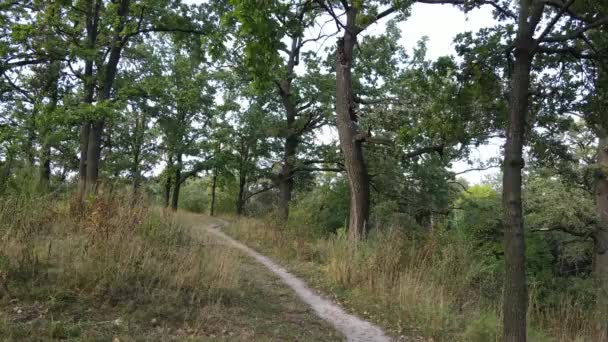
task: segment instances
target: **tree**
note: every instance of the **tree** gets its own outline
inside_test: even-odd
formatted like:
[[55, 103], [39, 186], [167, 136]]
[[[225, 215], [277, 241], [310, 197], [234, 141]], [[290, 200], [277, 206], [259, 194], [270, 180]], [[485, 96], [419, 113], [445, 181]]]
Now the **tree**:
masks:
[[[279, 191], [278, 202], [279, 213], [284, 221], [289, 217], [289, 209], [297, 173], [327, 170], [314, 164], [322, 164], [324, 160], [317, 158], [302, 160], [306, 152], [303, 142], [308, 142], [315, 131], [327, 124], [329, 114], [327, 108], [327, 79], [316, 66], [320, 61], [315, 55], [302, 53], [307, 45], [317, 42], [332, 36], [320, 33], [314, 37], [306, 37], [306, 32], [316, 27], [319, 11], [312, 2], [299, 1], [278, 2], [260, 9], [256, 1], [234, 1], [233, 15], [240, 23], [238, 37], [245, 42], [243, 63], [249, 68], [253, 85], [260, 94], [276, 91], [284, 113], [277, 124], [276, 137], [282, 141], [283, 149], [273, 179]], [[304, 75], [297, 75], [296, 68], [304, 60], [307, 69]]]

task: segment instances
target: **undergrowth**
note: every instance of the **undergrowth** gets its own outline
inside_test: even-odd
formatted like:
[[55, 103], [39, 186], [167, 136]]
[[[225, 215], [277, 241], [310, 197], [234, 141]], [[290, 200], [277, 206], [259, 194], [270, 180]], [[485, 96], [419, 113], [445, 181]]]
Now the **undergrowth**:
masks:
[[239, 260], [235, 253], [224, 248], [199, 243], [191, 240], [173, 215], [140, 204], [132, 206], [133, 201], [122, 195], [100, 196], [83, 204], [75, 200], [69, 202], [55, 200], [51, 197], [36, 198], [25, 195], [13, 195], [0, 198], [0, 340], [56, 338], [105, 339], [115, 336], [135, 336], [162, 340], [175, 337], [196, 335], [205, 329], [203, 316], [206, 307], [231, 300], [239, 281]]
[[[355, 245], [348, 241], [343, 230], [321, 237], [301, 233], [305, 226], [295, 230], [282, 227], [273, 220], [241, 218], [227, 228], [228, 233], [258, 249], [286, 263], [294, 272], [304, 277], [315, 286], [329, 292], [348, 309], [387, 328], [393, 334], [399, 336], [420, 336], [437, 340], [482, 341], [501, 341], [502, 335], [500, 310], [501, 304], [501, 273], [487, 270], [472, 243], [439, 229], [423, 236], [415, 236], [397, 228], [372, 232], [368, 239]], [[530, 341], [595, 341], [592, 312], [565, 295], [555, 307], [540, 306], [532, 287], [530, 305]]]

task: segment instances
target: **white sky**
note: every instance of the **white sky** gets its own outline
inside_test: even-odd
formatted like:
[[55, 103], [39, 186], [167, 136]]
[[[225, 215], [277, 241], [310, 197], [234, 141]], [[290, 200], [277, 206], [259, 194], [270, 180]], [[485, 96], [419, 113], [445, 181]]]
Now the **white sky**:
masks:
[[[466, 14], [452, 5], [432, 5], [416, 3], [412, 8], [411, 14], [406, 20], [398, 25], [402, 33], [401, 42], [408, 52], [411, 52], [419, 40], [427, 36], [427, 57], [433, 59], [447, 55], [455, 55], [453, 40], [457, 34], [468, 31], [477, 32], [480, 28], [492, 26], [494, 22], [491, 9], [487, 6], [472, 11]], [[496, 139], [472, 152], [472, 158], [482, 162], [500, 155], [502, 141]], [[470, 172], [460, 175], [471, 184], [477, 184], [481, 182], [489, 175], [496, 173], [497, 169]], [[374, 25], [367, 30], [364, 34], [374, 34], [383, 32], [385, 22], [391, 19], [389, 17], [381, 22]], [[458, 172], [472, 168], [466, 161], [454, 163], [453, 171]], [[318, 138], [323, 141], [330, 140], [336, 134], [324, 129]], [[205, 0], [184, 0], [185, 3], [200, 3]], [[335, 38], [330, 38], [326, 44], [335, 44]]]

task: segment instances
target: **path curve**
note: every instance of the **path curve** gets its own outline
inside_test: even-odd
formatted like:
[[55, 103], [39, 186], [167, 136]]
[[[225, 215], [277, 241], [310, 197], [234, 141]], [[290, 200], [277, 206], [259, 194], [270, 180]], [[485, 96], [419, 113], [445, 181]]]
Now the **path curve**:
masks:
[[275, 263], [269, 258], [258, 253], [252, 249], [230, 237], [218, 229], [222, 226], [216, 225], [209, 227], [205, 227], [210, 233], [220, 238], [225, 240], [231, 245], [247, 254], [266, 267], [280, 278], [283, 282], [294, 290], [296, 294], [316, 312], [319, 317], [329, 322], [346, 337], [347, 341], [358, 342], [387, 342], [391, 341], [380, 328], [372, 324], [353, 315], [346, 313], [342, 308], [328, 300], [318, 295], [307, 286], [304, 281], [293, 275], [283, 268]]

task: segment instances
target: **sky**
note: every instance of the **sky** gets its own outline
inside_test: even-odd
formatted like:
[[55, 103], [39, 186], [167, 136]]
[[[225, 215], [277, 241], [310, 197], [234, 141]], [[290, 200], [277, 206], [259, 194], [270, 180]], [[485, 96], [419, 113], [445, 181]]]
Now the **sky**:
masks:
[[[434, 5], [415, 3], [412, 8], [410, 16], [398, 25], [402, 33], [401, 43], [410, 53], [420, 39], [427, 36], [427, 57], [433, 60], [439, 57], [449, 55], [455, 55], [453, 40], [457, 34], [468, 31], [476, 32], [481, 28], [492, 26], [494, 22], [491, 9], [487, 6], [472, 11], [466, 14], [452, 5]], [[500, 155], [503, 142], [497, 138], [482, 146], [472, 152], [471, 157], [474, 160], [485, 162]], [[479, 184], [487, 177], [496, 173], [499, 169], [495, 168], [490, 170], [466, 172], [459, 176], [463, 178], [470, 184]], [[383, 32], [386, 22], [392, 17], [388, 17], [366, 30], [365, 34], [377, 34]], [[460, 161], [453, 164], [453, 171], [461, 172], [475, 167], [464, 161]], [[326, 129], [321, 132], [319, 138], [322, 141], [332, 140], [336, 133]], [[193, 4], [202, 2], [205, 0], [184, 0], [184, 2]], [[325, 44], [335, 44], [335, 38], [330, 38]], [[310, 47], [311, 50], [321, 50], [320, 46]]]

